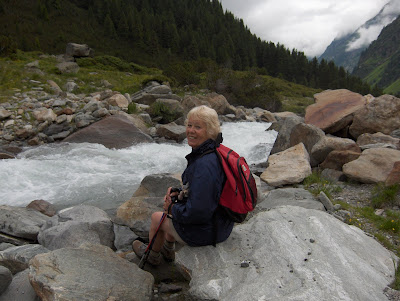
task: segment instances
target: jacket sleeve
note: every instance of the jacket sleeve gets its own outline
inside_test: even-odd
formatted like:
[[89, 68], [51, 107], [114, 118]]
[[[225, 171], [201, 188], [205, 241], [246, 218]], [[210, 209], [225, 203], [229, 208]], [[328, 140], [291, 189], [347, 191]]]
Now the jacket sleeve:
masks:
[[192, 164], [195, 164], [189, 188], [189, 196], [187, 202], [184, 204], [175, 204], [172, 208], [172, 216], [178, 223], [187, 224], [200, 224], [204, 223], [212, 218], [213, 214], [217, 207], [221, 190], [223, 178], [221, 175], [222, 169], [216, 156], [209, 156], [207, 155], [197, 160]]

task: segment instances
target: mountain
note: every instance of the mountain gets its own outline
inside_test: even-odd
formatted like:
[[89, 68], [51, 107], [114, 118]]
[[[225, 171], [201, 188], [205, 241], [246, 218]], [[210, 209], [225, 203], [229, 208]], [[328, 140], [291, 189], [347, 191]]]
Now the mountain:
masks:
[[377, 38], [383, 27], [394, 21], [400, 12], [400, 0], [392, 0], [387, 3], [375, 17], [369, 20], [355, 31], [340, 38], [336, 38], [327, 48], [323, 54], [319, 58], [319, 60], [324, 59], [328, 61], [334, 61], [336, 65], [344, 67], [346, 71], [352, 72], [357, 64], [361, 54], [370, 44], [373, 41]]
[[384, 28], [380, 34], [377, 40], [372, 43], [361, 55], [358, 64], [354, 70], [353, 74], [363, 79], [372, 85], [376, 85], [384, 89], [384, 92], [388, 94], [400, 95], [400, 15], [396, 20]]

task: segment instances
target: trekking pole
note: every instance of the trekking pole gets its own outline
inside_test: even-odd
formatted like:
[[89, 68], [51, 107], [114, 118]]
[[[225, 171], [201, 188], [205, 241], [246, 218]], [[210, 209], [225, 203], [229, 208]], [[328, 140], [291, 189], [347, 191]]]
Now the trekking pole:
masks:
[[152, 239], [146, 249], [138, 265], [138, 266], [140, 269], [144, 269], [145, 263], [146, 263], [151, 250], [154, 243], [157, 235], [161, 226], [165, 219], [167, 215], [166, 213], [163, 213], [162, 218], [161, 216], [160, 222]]

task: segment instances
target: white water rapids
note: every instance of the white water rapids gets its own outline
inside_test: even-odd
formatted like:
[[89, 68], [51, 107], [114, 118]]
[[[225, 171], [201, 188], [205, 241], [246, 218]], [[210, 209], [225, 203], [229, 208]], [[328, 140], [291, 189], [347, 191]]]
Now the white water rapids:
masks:
[[[54, 204], [59, 209], [79, 204], [93, 205], [106, 210], [116, 208], [131, 197], [144, 177], [151, 174], [164, 173], [180, 173], [186, 168], [186, 161], [185, 157], [191, 150], [185, 141], [181, 144], [160, 144], [154, 143], [137, 145], [120, 150], [108, 149], [102, 145], [85, 143], [79, 144], [49, 144], [33, 148], [28, 148], [18, 155], [17, 159], [0, 160], [0, 205], [25, 206], [35, 199], [42, 199]], [[271, 123], [258, 123], [244, 122], [242, 123], [226, 123], [222, 124], [223, 144], [233, 149], [240, 155], [245, 157], [249, 164], [256, 164], [266, 162], [277, 135], [277, 131], [267, 130]]]

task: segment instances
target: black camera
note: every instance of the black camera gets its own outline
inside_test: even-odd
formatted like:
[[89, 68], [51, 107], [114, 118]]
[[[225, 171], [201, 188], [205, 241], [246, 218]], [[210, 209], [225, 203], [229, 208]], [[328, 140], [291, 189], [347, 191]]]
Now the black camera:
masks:
[[188, 198], [184, 197], [184, 193], [183, 193], [181, 188], [171, 188], [171, 193], [176, 192], [178, 192], [178, 195], [171, 196], [171, 199], [172, 203], [186, 203], [187, 199]]

